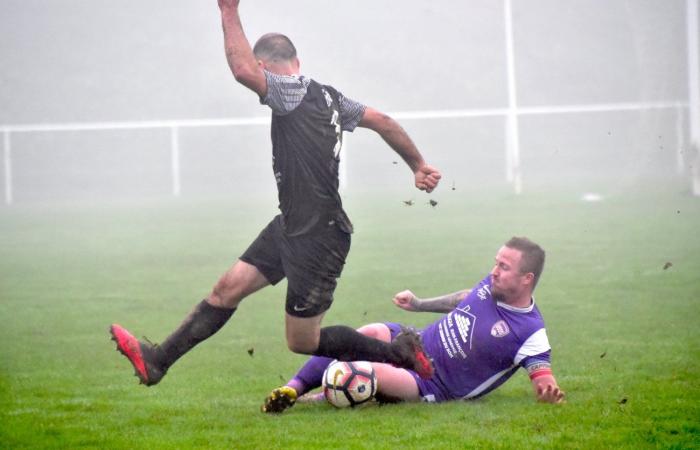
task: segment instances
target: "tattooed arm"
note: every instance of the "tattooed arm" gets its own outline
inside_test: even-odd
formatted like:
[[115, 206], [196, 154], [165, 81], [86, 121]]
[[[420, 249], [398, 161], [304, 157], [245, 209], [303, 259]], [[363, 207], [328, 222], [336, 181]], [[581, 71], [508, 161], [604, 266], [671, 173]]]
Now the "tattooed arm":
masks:
[[454, 309], [464, 297], [470, 293], [471, 289], [467, 289], [444, 295], [427, 299], [421, 299], [416, 296], [409, 289], [396, 294], [393, 299], [394, 304], [407, 311], [422, 312], [448, 313]]

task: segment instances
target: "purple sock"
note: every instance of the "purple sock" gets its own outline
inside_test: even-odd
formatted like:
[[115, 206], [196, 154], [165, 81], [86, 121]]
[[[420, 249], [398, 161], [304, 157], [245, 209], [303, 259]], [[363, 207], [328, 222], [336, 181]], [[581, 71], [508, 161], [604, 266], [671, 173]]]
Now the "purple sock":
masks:
[[326, 368], [332, 360], [332, 358], [315, 356], [312, 356], [297, 373], [286, 385], [294, 388], [299, 396], [317, 387], [321, 386], [323, 374]]

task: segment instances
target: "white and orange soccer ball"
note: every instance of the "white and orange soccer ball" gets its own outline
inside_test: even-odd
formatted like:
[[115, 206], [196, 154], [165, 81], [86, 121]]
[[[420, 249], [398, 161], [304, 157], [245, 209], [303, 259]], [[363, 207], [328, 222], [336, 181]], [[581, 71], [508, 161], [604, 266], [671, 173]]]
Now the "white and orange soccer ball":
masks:
[[373, 398], [376, 393], [377, 387], [377, 379], [373, 368], [370, 362], [365, 361], [345, 362], [335, 360], [328, 365], [323, 375], [323, 391], [326, 398], [329, 403], [338, 408], [349, 407], [354, 407], [369, 401]]

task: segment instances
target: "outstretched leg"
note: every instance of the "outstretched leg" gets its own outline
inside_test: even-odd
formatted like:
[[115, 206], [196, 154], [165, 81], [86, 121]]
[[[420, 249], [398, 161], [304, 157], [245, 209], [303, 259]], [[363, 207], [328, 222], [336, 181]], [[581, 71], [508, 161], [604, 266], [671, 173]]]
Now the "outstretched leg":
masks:
[[211, 336], [225, 324], [236, 309], [221, 308], [210, 305], [206, 300], [202, 300], [193, 310], [173, 333], [160, 345], [139, 341], [127, 330], [117, 324], [111, 324], [110, 331], [113, 340], [117, 343], [117, 348], [132, 364], [141, 383], [150, 386], [157, 384], [164, 376], [171, 365], [178, 359], [197, 344]]
[[267, 280], [256, 267], [243, 261], [239, 261], [221, 277], [208, 297], [197, 305], [176, 330], [159, 345], [155, 345], [137, 340], [134, 336], [121, 326], [114, 324], [110, 327], [110, 332], [117, 345], [117, 349], [128, 358], [142, 384], [149, 386], [157, 384], [177, 360], [199, 343], [215, 334], [230, 318], [239, 304], [245, 297], [269, 284]]
[[416, 333], [407, 329], [398, 335], [393, 341], [380, 339], [364, 334], [346, 326], [338, 325], [321, 328], [320, 326], [323, 314], [312, 317], [296, 317], [287, 313], [286, 318], [286, 330], [288, 346], [294, 352], [308, 354], [346, 361], [366, 361], [386, 363], [399, 367], [414, 370], [424, 379], [429, 379], [433, 373], [432, 363], [426, 355], [423, 350], [420, 338]]
[[329, 326], [321, 329], [318, 347], [314, 354], [320, 356], [326, 356], [346, 361], [364, 360], [374, 362], [387, 363], [399, 367], [413, 370], [418, 373], [421, 378], [428, 379], [433, 376], [433, 368], [432, 363], [423, 350], [420, 338], [416, 333], [410, 330], [405, 330], [389, 343], [365, 336], [346, 326]]

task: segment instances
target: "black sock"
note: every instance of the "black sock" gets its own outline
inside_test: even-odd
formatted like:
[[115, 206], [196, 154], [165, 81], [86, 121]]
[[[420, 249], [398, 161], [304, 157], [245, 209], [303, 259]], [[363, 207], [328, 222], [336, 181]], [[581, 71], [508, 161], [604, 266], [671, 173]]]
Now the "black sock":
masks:
[[368, 337], [347, 326], [329, 326], [321, 329], [320, 334], [319, 347], [313, 355], [334, 358], [343, 361], [359, 361], [359, 360], [394, 364], [398, 362], [391, 344], [380, 340]]
[[159, 363], [165, 370], [169, 367], [178, 359], [200, 342], [208, 338], [214, 334], [227, 322], [234, 312], [236, 308], [231, 309], [213, 306], [203, 299], [184, 320], [178, 328], [163, 342], [158, 346], [160, 359]]

